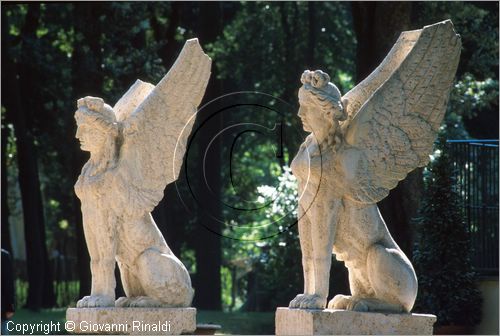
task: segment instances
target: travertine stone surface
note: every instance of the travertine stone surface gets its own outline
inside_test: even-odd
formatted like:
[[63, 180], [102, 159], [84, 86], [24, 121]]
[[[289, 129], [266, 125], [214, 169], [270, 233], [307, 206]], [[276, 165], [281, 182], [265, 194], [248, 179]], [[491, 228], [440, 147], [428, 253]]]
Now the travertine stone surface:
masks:
[[113, 108], [105, 103], [101, 98], [87, 97], [78, 100], [78, 110], [74, 113], [78, 128], [76, 136], [80, 141], [82, 150], [90, 152], [90, 159], [84, 166], [75, 186], [75, 191], [81, 202], [85, 236], [91, 259], [92, 284], [91, 293], [78, 301], [77, 307], [115, 307], [115, 263], [118, 263], [126, 296], [116, 300], [116, 306], [127, 307], [189, 307], [194, 294], [188, 272], [180, 260], [173, 254], [156, 225], [150, 213], [162, 198], [165, 186], [177, 179], [197, 110], [205, 91], [210, 76], [211, 60], [202, 50], [196, 38], [187, 41], [178, 58], [168, 73], [156, 86], [138, 80], [116, 104]]
[[66, 328], [74, 328], [74, 330], [69, 332], [80, 334], [121, 334], [150, 335], [167, 335], [189, 334], [194, 332], [196, 328], [196, 308], [116, 308], [71, 308], [66, 311], [66, 320], [74, 322], [71, 324], [66, 324]]
[[436, 315], [418, 314], [393, 314], [358, 312], [342, 310], [319, 310], [278, 308], [276, 314], [276, 335], [432, 335], [433, 330], [433, 326], [436, 320]]
[[336, 295], [328, 304], [328, 308], [366, 311], [411, 312], [417, 293], [417, 279], [411, 263], [392, 238], [375, 203], [386, 197], [391, 189], [412, 170], [426, 165], [444, 114], [458, 63], [461, 47], [460, 37], [456, 34], [450, 20], [415, 31], [403, 32], [385, 59], [373, 73], [343, 97], [328, 75], [320, 70], [304, 72], [301, 79], [303, 85], [299, 91], [299, 114], [305, 131], [311, 132], [302, 145], [292, 163], [291, 168], [299, 183], [299, 230], [304, 276], [304, 292], [296, 296], [290, 303], [290, 308], [326, 308], [327, 302], [332, 251], [338, 260], [344, 261], [349, 273], [351, 295]]

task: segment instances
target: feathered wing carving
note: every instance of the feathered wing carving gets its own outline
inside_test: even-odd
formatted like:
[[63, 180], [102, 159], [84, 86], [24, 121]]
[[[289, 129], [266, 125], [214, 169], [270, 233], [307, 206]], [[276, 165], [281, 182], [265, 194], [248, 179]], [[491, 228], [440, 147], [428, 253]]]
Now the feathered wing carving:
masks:
[[[346, 162], [343, 168], [357, 167], [355, 171], [345, 173], [349, 188], [345, 196], [353, 200], [364, 203], [375, 203], [386, 197], [391, 189], [411, 171], [428, 163], [430, 153], [446, 109], [447, 102], [458, 64], [461, 47], [460, 37], [455, 32], [450, 20], [424, 27], [418, 34], [418, 38], [411, 49], [400, 54], [406, 55], [399, 65], [382, 84], [362, 105], [345, 127], [345, 141], [350, 148], [347, 161], [351, 160], [353, 164]], [[390, 53], [399, 54], [394, 49]]]
[[[114, 107], [118, 122], [122, 119], [123, 136], [118, 167], [119, 174], [117, 183], [122, 197], [122, 211], [135, 215], [152, 211], [163, 197], [164, 187], [177, 179], [186, 149], [187, 141], [193, 125], [197, 108], [203, 97], [210, 76], [211, 60], [203, 51], [197, 39], [192, 39], [187, 41], [173, 66], [161, 81], [154, 88], [148, 83], [137, 81]], [[137, 106], [133, 111], [130, 106]]]
[[393, 74], [394, 70], [398, 68], [411, 50], [420, 36], [421, 30], [401, 32], [398, 39], [379, 66], [366, 78], [343, 96], [343, 99], [348, 101], [347, 106], [347, 111], [348, 117], [343, 126], [347, 126], [351, 118], [358, 112], [361, 107], [386, 80]]

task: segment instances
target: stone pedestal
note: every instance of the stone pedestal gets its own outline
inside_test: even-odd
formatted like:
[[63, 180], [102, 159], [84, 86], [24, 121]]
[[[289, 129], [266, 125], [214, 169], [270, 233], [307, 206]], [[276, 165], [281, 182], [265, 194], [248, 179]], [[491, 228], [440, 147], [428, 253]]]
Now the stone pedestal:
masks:
[[196, 329], [196, 308], [135, 308], [103, 307], [101, 308], [69, 308], [66, 312], [66, 323], [65, 327], [68, 332], [80, 334], [133, 334], [137, 335], [160, 334], [192, 334]]
[[399, 334], [410, 335], [432, 335], [433, 325], [436, 320], [436, 315], [418, 314], [394, 314], [370, 312], [358, 312], [342, 310], [319, 310], [278, 308], [276, 312], [275, 325], [275, 329], [276, 335], [330, 335], [334, 334], [343, 335], [369, 335], [373, 334], [384, 335], [395, 335]]

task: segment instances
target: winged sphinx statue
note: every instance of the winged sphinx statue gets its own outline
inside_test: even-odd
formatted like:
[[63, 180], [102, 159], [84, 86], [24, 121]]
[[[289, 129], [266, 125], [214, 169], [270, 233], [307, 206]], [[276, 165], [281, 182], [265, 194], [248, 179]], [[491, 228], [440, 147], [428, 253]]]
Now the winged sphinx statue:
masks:
[[[320, 70], [304, 72], [301, 79], [302, 85], [298, 94], [300, 106], [298, 114], [302, 121], [304, 130], [310, 132], [293, 160], [291, 168], [299, 183], [299, 230], [304, 280], [304, 292], [296, 296], [289, 304], [290, 308], [343, 309], [358, 311], [411, 312], [417, 293], [417, 278], [411, 263], [391, 236], [376, 205], [412, 170], [426, 165], [446, 109], [448, 99], [459, 60], [461, 41], [449, 20], [412, 31], [403, 32], [382, 63], [364, 80], [342, 97], [337, 87], [331, 83], [329, 75]], [[337, 295], [327, 303], [332, 252], [348, 269], [351, 295]]]
[[[75, 191], [81, 202], [84, 232], [91, 259], [92, 286], [90, 296], [86, 296], [77, 302], [77, 307], [105, 307], [109, 306], [134, 307], [156, 306], [167, 307], [186, 307], [190, 305], [194, 294], [187, 269], [171, 251], [150, 213], [163, 197], [163, 191], [166, 185], [177, 179], [186, 149], [187, 140], [192, 128], [195, 114], [203, 96], [210, 76], [211, 60], [203, 51], [196, 38], [187, 41], [172, 68], [156, 86], [138, 80], [112, 108], [100, 98], [86, 97], [78, 100], [75, 116], [77, 127], [76, 137], [80, 140], [82, 150], [90, 152], [90, 158], [84, 166], [75, 186]], [[115, 300], [115, 263], [118, 264], [126, 296]]]

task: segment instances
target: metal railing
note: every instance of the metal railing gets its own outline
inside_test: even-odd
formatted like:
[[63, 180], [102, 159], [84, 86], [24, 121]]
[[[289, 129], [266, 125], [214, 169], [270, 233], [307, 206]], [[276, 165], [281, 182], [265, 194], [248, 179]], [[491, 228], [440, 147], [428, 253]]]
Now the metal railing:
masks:
[[477, 273], [481, 275], [498, 275], [499, 255], [499, 140], [448, 140], [447, 144], [456, 169], [458, 189], [461, 196], [464, 213], [471, 237], [472, 245], [472, 261]]

